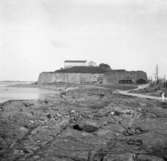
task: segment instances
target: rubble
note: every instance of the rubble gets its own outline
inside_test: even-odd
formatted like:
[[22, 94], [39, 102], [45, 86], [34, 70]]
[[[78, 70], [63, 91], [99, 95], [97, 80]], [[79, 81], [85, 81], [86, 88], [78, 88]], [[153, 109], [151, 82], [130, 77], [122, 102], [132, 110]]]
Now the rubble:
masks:
[[61, 96], [62, 94], [43, 100], [33, 101], [9, 101], [0, 105], [1, 109], [0, 116], [0, 160], [5, 161], [88, 161], [163, 161], [167, 160], [167, 109], [161, 107], [161, 104], [157, 101], [136, 98], [114, 94], [111, 89], [95, 88], [77, 88], [74, 90], [67, 90], [65, 95]]

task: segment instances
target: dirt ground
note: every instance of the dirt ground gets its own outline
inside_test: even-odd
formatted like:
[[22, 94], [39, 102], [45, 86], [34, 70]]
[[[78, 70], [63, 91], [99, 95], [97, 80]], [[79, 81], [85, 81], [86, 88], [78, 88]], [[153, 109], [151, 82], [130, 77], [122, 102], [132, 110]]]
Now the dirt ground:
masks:
[[3, 161], [167, 161], [167, 104], [152, 100], [114, 94], [112, 89], [108, 88], [87, 88], [82, 87], [74, 90], [66, 90], [44, 100], [32, 101], [34, 100], [24, 101], [10, 101], [0, 104], [0, 160]]

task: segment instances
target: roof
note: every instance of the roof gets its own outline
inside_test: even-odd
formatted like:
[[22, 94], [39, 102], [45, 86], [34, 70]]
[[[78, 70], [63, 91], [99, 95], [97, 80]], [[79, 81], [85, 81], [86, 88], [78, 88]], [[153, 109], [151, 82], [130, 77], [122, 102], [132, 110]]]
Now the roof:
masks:
[[86, 63], [88, 61], [84, 60], [66, 60], [63, 62], [68, 63]]
[[102, 74], [106, 72], [105, 70], [99, 67], [87, 66], [73, 66], [75, 67], [66, 68], [54, 71], [57, 73], [90, 73], [94, 74], [97, 73], [101, 73]]

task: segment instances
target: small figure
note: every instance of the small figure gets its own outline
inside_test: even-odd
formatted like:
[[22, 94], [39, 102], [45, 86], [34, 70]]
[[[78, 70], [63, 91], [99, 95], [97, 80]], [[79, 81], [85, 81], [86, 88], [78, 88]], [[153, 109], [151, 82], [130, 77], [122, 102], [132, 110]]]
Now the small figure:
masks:
[[161, 97], [163, 103], [165, 100], [165, 92], [162, 92]]

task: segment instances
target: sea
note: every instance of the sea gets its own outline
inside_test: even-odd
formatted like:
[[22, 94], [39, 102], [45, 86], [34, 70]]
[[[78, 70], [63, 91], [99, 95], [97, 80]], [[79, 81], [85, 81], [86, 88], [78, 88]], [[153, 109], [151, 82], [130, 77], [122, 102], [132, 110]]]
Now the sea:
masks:
[[20, 86], [17, 87], [18, 84], [30, 84], [33, 82], [28, 82], [6, 81], [2, 81], [4, 82], [0, 82], [0, 103], [2, 103], [11, 100], [32, 100], [44, 99], [51, 95], [55, 94], [56, 92], [52, 90], [43, 89], [34, 87], [24, 87]]

